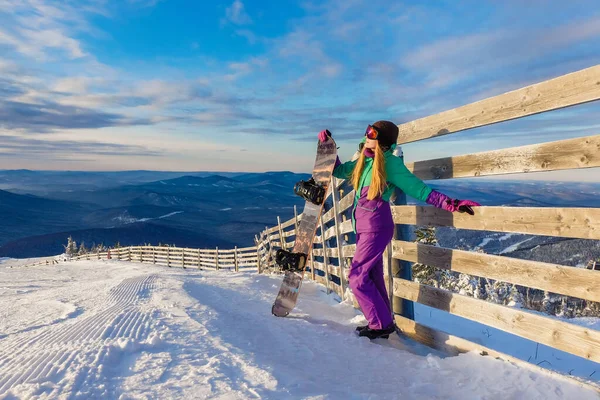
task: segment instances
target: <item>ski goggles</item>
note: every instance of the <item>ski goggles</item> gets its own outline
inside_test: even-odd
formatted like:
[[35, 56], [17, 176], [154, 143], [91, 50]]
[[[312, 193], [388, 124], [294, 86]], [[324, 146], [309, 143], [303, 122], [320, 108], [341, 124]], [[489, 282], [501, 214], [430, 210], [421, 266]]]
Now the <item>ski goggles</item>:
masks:
[[378, 138], [379, 134], [379, 133], [373, 126], [369, 125], [368, 126], [366, 130], [365, 135], [368, 139], [375, 140]]

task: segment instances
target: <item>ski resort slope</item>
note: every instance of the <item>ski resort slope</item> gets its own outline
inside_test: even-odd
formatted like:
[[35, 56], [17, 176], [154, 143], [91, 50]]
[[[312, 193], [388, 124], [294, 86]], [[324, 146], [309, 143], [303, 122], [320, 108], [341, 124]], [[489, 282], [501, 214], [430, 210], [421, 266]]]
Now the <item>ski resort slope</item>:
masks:
[[354, 327], [365, 320], [350, 304], [339, 304], [323, 293], [324, 288], [309, 281], [304, 284], [298, 306], [288, 318], [272, 317], [270, 308], [281, 282], [281, 277], [259, 275], [249, 272], [181, 270], [144, 264], [110, 261], [80, 261], [48, 266], [10, 268], [11, 260], [3, 260], [0, 269], [0, 399], [100, 399], [368, 399], [598, 399], [597, 393], [575, 384], [517, 367], [509, 363], [472, 354], [443, 358], [418, 345], [398, 337], [373, 342], [354, 336]]

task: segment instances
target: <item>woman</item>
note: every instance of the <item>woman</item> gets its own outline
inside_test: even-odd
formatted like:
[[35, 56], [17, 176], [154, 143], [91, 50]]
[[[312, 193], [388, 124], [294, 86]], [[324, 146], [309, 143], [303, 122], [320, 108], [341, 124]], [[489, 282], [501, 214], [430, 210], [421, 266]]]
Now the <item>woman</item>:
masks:
[[[387, 121], [378, 121], [368, 127], [359, 148], [360, 154], [357, 160], [341, 163], [338, 158], [333, 174], [336, 178], [349, 179], [356, 192], [352, 217], [353, 228], [356, 234], [356, 250], [349, 273], [349, 284], [368, 322], [367, 326], [357, 327], [358, 334], [372, 339], [379, 338], [388, 338], [395, 328], [383, 273], [383, 252], [393, 238], [394, 226], [389, 200], [396, 187], [415, 198], [442, 209], [452, 212], [458, 211], [474, 214], [472, 207], [481, 205], [470, 200], [456, 200], [430, 188], [408, 170], [404, 164], [403, 159], [393, 155], [399, 132], [398, 128], [394, 123]], [[319, 140], [326, 141], [331, 134], [327, 129], [319, 133]]]

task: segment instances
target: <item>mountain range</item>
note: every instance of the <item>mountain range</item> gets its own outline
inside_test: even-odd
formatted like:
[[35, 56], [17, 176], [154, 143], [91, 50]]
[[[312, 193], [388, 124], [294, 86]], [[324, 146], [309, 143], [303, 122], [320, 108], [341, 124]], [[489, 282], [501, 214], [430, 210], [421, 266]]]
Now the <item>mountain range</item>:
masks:
[[[37, 257], [62, 253], [68, 236], [89, 247], [95, 244], [113, 245], [118, 242], [122, 245], [155, 244], [159, 243], [198, 248], [250, 246], [256, 234], [276, 224], [278, 215], [283, 222], [294, 216], [294, 205], [302, 212], [303, 201], [293, 194], [294, 183], [311, 175], [284, 171], [261, 173], [170, 172], [140, 171], [106, 172], [45, 171], [0, 171], [0, 257]], [[600, 207], [600, 184], [566, 182], [485, 180], [481, 179], [454, 179], [426, 183], [454, 198], [469, 199], [491, 206], [565, 207]], [[526, 254], [534, 254], [542, 243], [546, 246], [568, 246], [579, 251], [581, 257], [572, 259], [572, 263], [582, 262], [587, 257], [596, 254], [597, 245], [570, 239], [551, 238], [438, 228], [440, 244], [446, 247], [481, 248], [490, 253], [518, 253], [518, 244], [539, 246]], [[420, 203], [409, 198], [409, 204]]]

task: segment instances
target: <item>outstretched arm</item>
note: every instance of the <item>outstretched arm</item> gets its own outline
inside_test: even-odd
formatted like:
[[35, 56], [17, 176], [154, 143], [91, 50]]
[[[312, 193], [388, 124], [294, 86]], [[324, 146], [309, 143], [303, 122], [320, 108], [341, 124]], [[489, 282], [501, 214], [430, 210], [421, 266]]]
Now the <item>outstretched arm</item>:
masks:
[[469, 200], [463, 200], [453, 199], [446, 195], [438, 191], [432, 189], [423, 182], [408, 170], [401, 159], [395, 157], [387, 159], [390, 163], [388, 181], [392, 183], [410, 196], [425, 202], [441, 209], [451, 212], [465, 212], [471, 215], [475, 215], [472, 207], [480, 206], [480, 204]]

